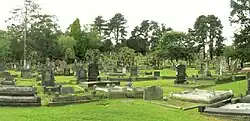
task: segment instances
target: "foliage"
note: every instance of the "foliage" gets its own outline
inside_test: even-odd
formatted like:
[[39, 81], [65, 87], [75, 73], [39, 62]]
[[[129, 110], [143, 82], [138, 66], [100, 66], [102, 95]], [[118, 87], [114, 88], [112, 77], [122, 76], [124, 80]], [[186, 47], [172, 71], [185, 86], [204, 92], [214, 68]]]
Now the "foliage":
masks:
[[209, 54], [211, 61], [213, 58], [213, 56], [221, 56], [219, 55], [223, 54], [223, 48], [224, 46], [223, 41], [225, 40], [223, 36], [222, 35], [222, 31], [223, 27], [219, 18], [213, 15], [207, 15], [209, 16], [202, 15], [197, 18], [195, 24], [194, 23], [194, 28], [192, 31], [191, 29], [189, 30], [192, 34], [190, 35], [194, 36], [194, 39], [198, 45], [198, 49], [199, 51], [202, 47], [203, 49], [203, 56], [205, 60], [205, 48], [207, 44], [209, 47]]
[[158, 22], [146, 20], [143, 20], [139, 27], [137, 25], [131, 33], [131, 37], [128, 39], [127, 43], [128, 47], [129, 47], [135, 50], [135, 52], [139, 52], [143, 54], [144, 55], [150, 50], [155, 50], [158, 43], [158, 41], [165, 32], [168, 31], [173, 30], [170, 28], [166, 28], [164, 24], [159, 24]]
[[100, 60], [101, 56], [101, 54], [99, 50], [97, 49], [90, 49], [92, 50], [88, 50], [86, 53], [85, 57], [88, 62], [92, 62], [95, 61], [96, 62]]
[[168, 59], [172, 61], [175, 60], [177, 61], [181, 59], [184, 60], [191, 60], [193, 59], [194, 51], [195, 53], [192, 41], [190, 40], [187, 34], [180, 32], [171, 31], [166, 33], [165, 33], [160, 40], [159, 47], [164, 55], [161, 55], [161, 57], [165, 57], [165, 59]]
[[126, 27], [127, 21], [124, 16], [125, 15], [120, 14], [122, 13], [117, 13], [114, 15], [115, 16], [111, 18], [107, 24], [108, 25], [108, 29], [107, 34], [109, 35], [113, 35], [113, 39], [117, 42], [115, 43], [119, 43], [125, 45], [126, 45], [125, 39], [126, 41], [125, 37], [127, 34]]
[[10, 42], [7, 36], [7, 33], [4, 31], [0, 30], [0, 58], [3, 59], [4, 57], [9, 55], [10, 53]]
[[124, 67], [126, 66], [135, 65], [135, 55], [134, 50], [127, 47], [121, 47], [123, 48], [119, 48], [117, 55], [114, 56], [118, 56], [118, 60], [117, 65]]

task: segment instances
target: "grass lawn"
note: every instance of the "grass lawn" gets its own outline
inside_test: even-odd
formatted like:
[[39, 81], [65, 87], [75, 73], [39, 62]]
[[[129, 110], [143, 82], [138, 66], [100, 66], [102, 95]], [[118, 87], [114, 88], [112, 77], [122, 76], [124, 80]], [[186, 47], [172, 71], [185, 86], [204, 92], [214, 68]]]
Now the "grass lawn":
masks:
[[[93, 103], [81, 104], [64, 106], [56, 107], [27, 107], [23, 108], [19, 107], [0, 107], [1, 116], [0, 121], [86, 121], [150, 121], [230, 121], [229, 119], [225, 119], [202, 115], [203, 114], [198, 113], [197, 109], [186, 111], [164, 107], [156, 104], [149, 103], [148, 101], [129, 99], [119, 99], [115, 100], [105, 100]], [[164, 96], [168, 96], [170, 92], [178, 92], [188, 90], [180, 87], [173, 87], [174, 80], [154, 80], [152, 81], [148, 81], [134, 82], [133, 85], [137, 87], [143, 87], [155, 85], [162, 87], [164, 92]], [[245, 94], [246, 90], [246, 81], [239, 81], [226, 84], [222, 84], [211, 87], [204, 89], [211, 90], [233, 90], [233, 91], [237, 97], [241, 94]], [[160, 101], [160, 103], [169, 104], [184, 107], [190, 106], [197, 105], [196, 103], [190, 103], [172, 99], [170, 99], [166, 102]], [[17, 85], [29, 86], [37, 84], [34, 78], [30, 80], [18, 80]], [[51, 97], [42, 93], [42, 87], [38, 86], [37, 88], [39, 93], [39, 96], [43, 98], [43, 104], [47, 104]], [[71, 76], [67, 77], [61, 76], [56, 76], [56, 82], [68, 82], [71, 80], [75, 80], [75, 77]], [[166, 69], [162, 71], [163, 76], [175, 76], [175, 71], [170, 69]], [[82, 87], [75, 85], [63, 85], [66, 86], [73, 86], [76, 91], [83, 91]], [[187, 73], [192, 75], [197, 72], [196, 70], [188, 69]], [[213, 81], [199, 81], [195, 84], [213, 83]], [[126, 82], [121, 82], [122, 86], [126, 85]]]
[[174, 109], [172, 109], [153, 104], [140, 100], [133, 100], [122, 99], [118, 100], [110, 100], [92, 103], [66, 106], [58, 107], [50, 107], [28, 108], [12, 108], [10, 107], [0, 108], [1, 116], [1, 121], [225, 121], [227, 120], [219, 119], [214, 117], [210, 117], [204, 116], [198, 113], [197, 110], [185, 111]]

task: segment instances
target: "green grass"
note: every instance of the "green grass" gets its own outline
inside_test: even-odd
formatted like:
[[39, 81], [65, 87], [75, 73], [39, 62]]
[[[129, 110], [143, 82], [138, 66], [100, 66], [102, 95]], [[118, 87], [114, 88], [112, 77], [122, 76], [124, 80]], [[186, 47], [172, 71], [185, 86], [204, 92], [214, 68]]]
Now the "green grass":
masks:
[[206, 88], [209, 90], [232, 90], [235, 96], [238, 97], [242, 94], [245, 95], [247, 90], [247, 81], [245, 80], [241, 81], [238, 81], [230, 83], [217, 85], [212, 87]]
[[[164, 107], [141, 100], [125, 99], [119, 99], [115, 100], [105, 100], [93, 103], [72, 105], [56, 107], [32, 107], [26, 108], [8, 107], [4, 107], [0, 108], [1, 116], [0, 121], [59, 121], [86, 121], [84, 120], [93, 121], [229, 121], [229, 119], [224, 119], [207, 116], [198, 113], [197, 109], [186, 111]], [[170, 92], [180, 92], [186, 90], [186, 89], [178, 87], [173, 87], [174, 80], [152, 80], [154, 81], [149, 81], [133, 82], [133, 85], [137, 87], [145, 87], [154, 85], [161, 86], [164, 92], [164, 96], [168, 96]], [[205, 89], [212, 90], [233, 90], [233, 91], [237, 97], [241, 94], [245, 94], [246, 90], [246, 81], [239, 81], [226, 84], [222, 84], [207, 88]], [[184, 107], [190, 106], [197, 105], [196, 103], [192, 103], [180, 101], [179, 100], [169, 99], [167, 102], [159, 101], [161, 103], [174, 105]], [[42, 93], [42, 87], [37, 86], [38, 95], [42, 98], [43, 104], [47, 104], [51, 98], [51, 96]], [[16, 85], [29, 86], [36, 85], [35, 78], [30, 80], [18, 80]], [[56, 82], [70, 82], [70, 80], [75, 80], [75, 77], [56, 76]], [[164, 76], [175, 76], [176, 73], [175, 70], [165, 69], [160, 73]], [[215, 82], [211, 80], [209, 81], [198, 81], [194, 84], [211, 84]], [[73, 86], [76, 91], [84, 91], [84, 89], [79, 86], [75, 85], [63, 85], [66, 86]], [[187, 72], [188, 75], [192, 75], [199, 71], [192, 69], [188, 69]], [[121, 82], [122, 86], [126, 85], [126, 82]], [[105, 103], [108, 106], [104, 106]]]
[[132, 100], [122, 99], [120, 100], [110, 100], [93, 103], [66, 106], [58, 107], [50, 107], [28, 108], [9, 108], [11, 107], [4, 108], [0, 108], [1, 116], [1, 121], [227, 121], [212, 117], [208, 117], [204, 116], [197, 112], [197, 110], [185, 111], [174, 109], [172, 109], [148, 103], [148, 102], [140, 100]]

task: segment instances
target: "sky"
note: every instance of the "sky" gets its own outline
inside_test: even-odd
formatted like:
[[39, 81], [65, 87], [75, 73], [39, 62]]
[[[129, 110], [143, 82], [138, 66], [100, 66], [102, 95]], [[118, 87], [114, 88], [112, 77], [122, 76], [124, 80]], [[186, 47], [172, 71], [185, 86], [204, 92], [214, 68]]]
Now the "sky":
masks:
[[[62, 30], [66, 30], [67, 27], [77, 18], [79, 18], [82, 25], [85, 24], [92, 24], [97, 16], [101, 15], [107, 20], [113, 17], [115, 13], [122, 13], [127, 20], [128, 31], [131, 31], [134, 27], [138, 25], [144, 20], [152, 20], [156, 21], [160, 23], [165, 23], [167, 27], [172, 27], [174, 30], [179, 31], [187, 32], [188, 28], [193, 28], [194, 23], [197, 17], [201, 15], [206, 15], [213, 14], [219, 18], [224, 26], [223, 35], [227, 40], [226, 40], [225, 44], [230, 45], [232, 41], [233, 34], [235, 29], [230, 26], [229, 17], [231, 9], [230, 8], [230, 0], [32, 0], [41, 6], [43, 13], [51, 14], [56, 15], [59, 21], [58, 22]], [[4, 0], [4, 2], [2, 1], [0, 5], [0, 29], [6, 29], [6, 25], [5, 21], [10, 15], [9, 11], [15, 8], [19, 5], [22, 5], [24, 0]]]

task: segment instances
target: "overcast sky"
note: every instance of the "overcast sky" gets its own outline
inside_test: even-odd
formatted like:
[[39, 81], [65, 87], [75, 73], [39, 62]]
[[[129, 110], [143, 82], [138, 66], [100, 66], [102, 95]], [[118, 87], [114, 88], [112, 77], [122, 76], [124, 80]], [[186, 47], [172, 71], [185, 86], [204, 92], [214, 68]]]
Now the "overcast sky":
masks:
[[[231, 37], [233, 37], [233, 33], [234, 29], [230, 25], [229, 19], [228, 18], [230, 14], [230, 0], [33, 0], [40, 5], [44, 13], [52, 14], [57, 16], [59, 20], [59, 24], [64, 31], [76, 18], [79, 18], [82, 25], [85, 24], [89, 24], [93, 23], [95, 16], [102, 15], [106, 19], [110, 19], [116, 13], [120, 12], [125, 16], [128, 21], [128, 30], [131, 31], [133, 27], [140, 24], [144, 20], [154, 20], [161, 23], [165, 23], [168, 27], [172, 27], [174, 30], [187, 32], [188, 28], [192, 28], [195, 21], [198, 16], [203, 14], [204, 15], [213, 14], [221, 19], [222, 23], [224, 27], [223, 35], [227, 38], [226, 44], [231, 44]], [[0, 8], [0, 29], [5, 29], [6, 27], [5, 20], [10, 16], [8, 12], [18, 5], [22, 5], [24, 0], [5, 0], [1, 1]]]

